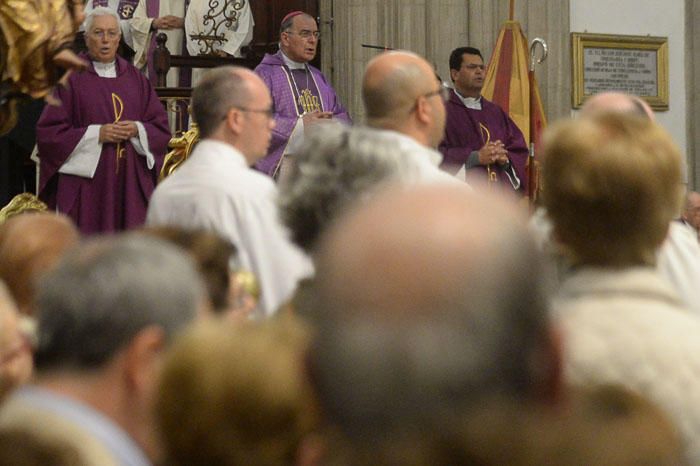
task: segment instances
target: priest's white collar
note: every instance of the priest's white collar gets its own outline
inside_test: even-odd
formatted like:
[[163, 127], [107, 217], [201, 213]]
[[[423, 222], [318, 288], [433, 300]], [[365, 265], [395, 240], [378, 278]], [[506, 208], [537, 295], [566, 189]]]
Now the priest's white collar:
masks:
[[116, 77], [116, 60], [108, 63], [93, 61], [93, 66], [97, 75], [101, 77], [112, 78]]
[[292, 60], [281, 50], [280, 49], [280, 53], [285, 64], [290, 70], [299, 69], [305, 70], [307, 66], [306, 63], [302, 62], [297, 62]]
[[477, 98], [469, 97], [465, 97], [460, 94], [455, 88], [454, 90], [455, 94], [460, 98], [465, 106], [466, 107], [471, 109], [480, 110], [482, 109], [481, 102], [481, 95]]

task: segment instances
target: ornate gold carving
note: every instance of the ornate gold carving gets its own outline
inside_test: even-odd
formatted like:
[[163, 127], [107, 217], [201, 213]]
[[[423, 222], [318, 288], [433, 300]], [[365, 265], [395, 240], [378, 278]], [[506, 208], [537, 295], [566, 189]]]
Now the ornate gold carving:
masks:
[[193, 148], [199, 140], [199, 132], [197, 124], [192, 122], [190, 130], [178, 137], [172, 138], [169, 143], [169, 147], [173, 149], [165, 156], [163, 166], [159, 175], [159, 182], [163, 180], [178, 168], [190, 155]]
[[4, 134], [13, 127], [16, 116], [14, 110], [14, 100], [24, 95], [34, 98], [48, 97], [52, 88], [61, 78], [59, 67], [71, 69], [85, 67], [86, 63], [81, 60], [68, 48], [71, 44], [78, 27], [84, 18], [82, 1], [75, 0], [0, 0], [0, 69], [2, 73], [0, 88], [0, 134]]
[[12, 217], [23, 213], [32, 212], [40, 212], [48, 210], [47, 205], [36, 197], [36, 196], [30, 193], [22, 193], [17, 195], [4, 207], [0, 211], [0, 223], [1, 223]]

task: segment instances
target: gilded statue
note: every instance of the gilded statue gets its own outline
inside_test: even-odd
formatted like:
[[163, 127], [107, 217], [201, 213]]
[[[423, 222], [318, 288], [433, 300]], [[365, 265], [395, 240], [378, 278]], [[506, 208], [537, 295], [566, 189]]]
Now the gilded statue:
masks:
[[0, 69], [2, 76], [0, 83], [0, 135], [7, 133], [16, 123], [16, 100], [25, 97], [50, 99], [52, 87], [66, 79], [71, 69], [83, 69], [88, 65], [71, 50], [75, 33], [84, 19], [83, 4], [82, 0], [0, 0]]
[[33, 194], [25, 192], [17, 195], [5, 206], [0, 211], [0, 224], [17, 215], [32, 212], [42, 212], [48, 210], [48, 206], [36, 196]]
[[178, 137], [173, 137], [168, 144], [172, 150], [166, 154], [164, 161], [163, 166], [159, 175], [159, 181], [161, 181], [177, 169], [190, 155], [194, 147], [199, 140], [199, 134], [198, 125], [193, 121], [190, 129]]

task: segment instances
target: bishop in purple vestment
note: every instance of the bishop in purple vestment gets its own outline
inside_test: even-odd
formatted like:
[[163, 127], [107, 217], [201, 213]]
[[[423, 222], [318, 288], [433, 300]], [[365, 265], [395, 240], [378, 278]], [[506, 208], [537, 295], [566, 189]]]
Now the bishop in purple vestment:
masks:
[[120, 33], [117, 19], [113, 12], [104, 8], [97, 8], [88, 15], [86, 33], [90, 64], [86, 72], [71, 74], [67, 88], [58, 88], [56, 95], [62, 105], [45, 107], [37, 126], [37, 142], [40, 160], [40, 197], [53, 207], [73, 218], [82, 232], [88, 234], [117, 231], [137, 227], [144, 222], [149, 199], [154, 189], [170, 136], [167, 115], [149, 81], [134, 67], [116, 54]]
[[275, 54], [266, 54], [261, 63], [254, 70], [263, 80], [270, 90], [273, 100], [275, 126], [267, 156], [255, 164], [255, 168], [276, 178], [284, 156], [293, 152], [303, 139], [303, 129], [321, 120], [336, 119], [350, 125], [351, 120], [347, 112], [341, 104], [334, 90], [319, 69], [308, 64], [315, 57], [318, 40], [318, 29], [315, 19], [306, 13], [296, 11], [287, 15], [282, 22], [280, 37], [280, 50]]
[[480, 180], [525, 195], [527, 191], [526, 163], [528, 155], [528, 149], [521, 131], [505, 112], [499, 107], [481, 96], [484, 77], [484, 62], [478, 49], [463, 47], [453, 51], [450, 58], [450, 72], [454, 87], [446, 106], [447, 114], [445, 136], [438, 148], [444, 157], [441, 168], [454, 174], [464, 167], [466, 171], [466, 179], [478, 185]]

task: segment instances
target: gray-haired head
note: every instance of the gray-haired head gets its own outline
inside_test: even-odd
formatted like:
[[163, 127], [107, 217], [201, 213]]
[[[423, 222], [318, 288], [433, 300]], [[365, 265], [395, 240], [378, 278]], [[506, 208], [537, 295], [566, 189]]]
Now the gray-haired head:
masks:
[[71, 252], [42, 280], [37, 299], [38, 321], [38, 347], [36, 353], [36, 365], [38, 370], [88, 370], [103, 367], [142, 330], [150, 326], [161, 327], [167, 339], [194, 319], [204, 296], [200, 279], [190, 259], [174, 247], [160, 240], [130, 233], [121, 237], [92, 240]]
[[389, 189], [338, 221], [324, 238], [318, 248], [315, 310], [310, 314], [318, 328], [309, 360], [309, 371], [328, 419], [356, 438], [373, 438], [406, 426], [426, 426], [447, 416], [464, 413], [488, 397], [502, 395], [520, 400], [551, 399], [557, 394], [559, 378], [557, 354], [552, 343], [547, 314], [546, 296], [540, 273], [541, 262], [518, 214], [503, 202], [488, 200], [462, 186], [432, 186], [404, 190]]
[[241, 67], [233, 66], [223, 66], [207, 71], [192, 92], [192, 114], [199, 127], [200, 133], [202, 138], [210, 137], [222, 123], [229, 109], [235, 106], [247, 106], [251, 99], [251, 87], [248, 79], [251, 74], [255, 76], [251, 71]]
[[360, 200], [366, 199], [380, 187], [390, 182], [414, 179], [419, 176], [417, 167], [399, 149], [395, 138], [386, 132], [360, 127], [352, 128], [338, 124], [327, 124], [312, 133], [294, 159], [295, 163], [289, 174], [281, 179], [279, 201], [282, 220], [291, 229], [293, 241], [310, 253], [319, 237], [331, 221], [340, 215], [347, 207]]
[[95, 18], [99, 16], [112, 16], [117, 20], [117, 24], [121, 23], [120, 22], [120, 18], [118, 14], [114, 10], [107, 7], [100, 6], [95, 8], [88, 13], [83, 23], [84, 29], [87, 33], [91, 30], [92, 24]]

